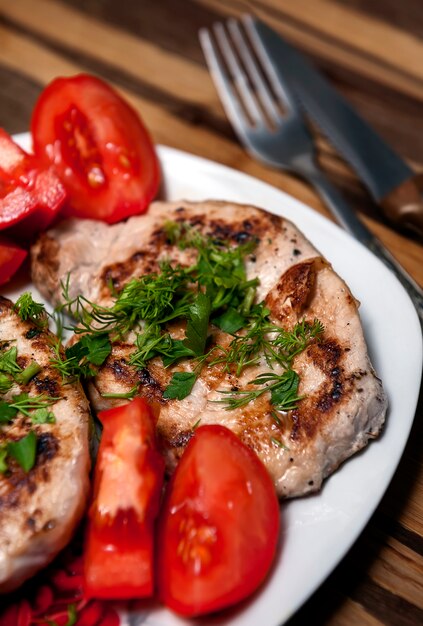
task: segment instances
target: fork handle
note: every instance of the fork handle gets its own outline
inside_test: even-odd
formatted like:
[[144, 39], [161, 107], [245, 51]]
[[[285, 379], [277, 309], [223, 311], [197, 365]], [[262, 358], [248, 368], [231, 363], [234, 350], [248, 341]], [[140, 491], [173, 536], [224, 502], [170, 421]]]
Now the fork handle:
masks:
[[308, 171], [306, 177], [315, 187], [320, 193], [326, 202], [331, 212], [344, 229], [352, 235], [378, 257], [395, 275], [407, 292], [413, 302], [422, 325], [423, 327], [423, 290], [394, 257], [384, 246], [378, 238], [363, 224], [343, 197], [327, 178], [319, 171], [311, 173]]

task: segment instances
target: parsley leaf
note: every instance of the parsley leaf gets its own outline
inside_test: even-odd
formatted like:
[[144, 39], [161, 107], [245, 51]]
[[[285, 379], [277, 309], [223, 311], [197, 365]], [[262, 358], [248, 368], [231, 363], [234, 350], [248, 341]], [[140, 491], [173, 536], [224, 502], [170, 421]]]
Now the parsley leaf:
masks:
[[33, 424], [55, 423], [56, 420], [53, 412], [49, 411], [47, 407], [43, 407], [37, 409], [31, 413], [30, 417]]
[[11, 388], [13, 386], [13, 382], [10, 378], [10, 377], [3, 373], [0, 373], [0, 393], [3, 394], [7, 393]]
[[35, 464], [37, 440], [36, 434], [31, 430], [28, 435], [17, 441], [7, 443], [7, 451], [9, 455], [15, 459], [25, 472], [29, 472]]
[[213, 324], [215, 325], [223, 331], [232, 335], [245, 326], [246, 322], [246, 318], [242, 315], [236, 310], [232, 308], [228, 308], [224, 313], [219, 316], [212, 319]]
[[182, 400], [190, 394], [197, 378], [197, 374], [194, 372], [177, 372], [173, 374], [171, 381], [163, 393], [163, 397], [167, 399], [175, 399]]
[[189, 317], [186, 330], [186, 337], [183, 341], [183, 345], [190, 350], [197, 356], [203, 355], [206, 343], [208, 331], [208, 327], [211, 305], [209, 297], [201, 292], [198, 292], [195, 300], [189, 308]]
[[4, 352], [0, 353], [0, 371], [4, 373], [9, 374], [13, 376], [22, 371], [22, 369], [17, 362], [17, 349], [15, 346]]
[[7, 423], [13, 420], [16, 416], [18, 412], [18, 409], [12, 406], [7, 402], [2, 400], [0, 403], [0, 423]]
[[65, 350], [66, 359], [58, 365], [57, 360], [53, 362], [61, 368], [62, 374], [69, 376], [81, 376], [90, 377], [96, 374], [96, 369], [90, 365], [101, 366], [111, 352], [111, 344], [107, 333], [102, 333], [93, 335], [87, 334], [82, 336], [80, 340], [70, 347]]
[[177, 361], [182, 358], [191, 357], [196, 356], [192, 349], [188, 348], [183, 340], [175, 340], [171, 339], [170, 346], [166, 354], [162, 354], [162, 360], [164, 367], [168, 367]]

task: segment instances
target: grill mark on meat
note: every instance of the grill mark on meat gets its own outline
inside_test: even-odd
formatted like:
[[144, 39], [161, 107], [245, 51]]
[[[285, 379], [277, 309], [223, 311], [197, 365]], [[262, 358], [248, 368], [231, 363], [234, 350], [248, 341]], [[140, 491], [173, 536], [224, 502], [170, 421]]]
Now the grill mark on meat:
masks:
[[102, 292], [104, 296], [110, 295], [110, 283], [117, 292], [121, 291], [130, 278], [136, 275], [150, 274], [159, 270], [159, 265], [157, 261], [157, 255], [139, 250], [130, 256], [125, 262], [121, 262], [108, 265], [104, 270], [100, 278], [103, 287]]
[[163, 397], [163, 390], [161, 385], [158, 381], [147, 368], [137, 371], [138, 379], [141, 387], [140, 391], [145, 398], [149, 401], [157, 401], [160, 403], [165, 403], [166, 401]]
[[312, 439], [325, 422], [333, 418], [332, 412], [334, 408], [350, 391], [352, 387], [351, 381], [345, 375], [341, 363], [341, 358], [343, 351], [336, 339], [325, 338], [321, 341], [313, 343], [308, 347], [306, 352], [313, 365], [326, 374], [325, 381], [317, 394], [312, 394], [300, 402], [298, 408], [294, 410], [291, 417], [293, 425], [290, 438], [297, 441]]
[[57, 380], [48, 375], [44, 377], [39, 377], [41, 376], [37, 375], [32, 379], [32, 382], [35, 386], [37, 390], [40, 394], [45, 393], [51, 397], [58, 397], [61, 395], [61, 391], [60, 386]]
[[292, 325], [297, 321], [312, 295], [312, 291], [314, 286], [316, 275], [315, 260], [311, 260], [294, 265], [285, 272], [276, 286], [270, 291], [265, 300], [266, 304], [270, 310], [273, 317], [280, 322], [286, 321]]

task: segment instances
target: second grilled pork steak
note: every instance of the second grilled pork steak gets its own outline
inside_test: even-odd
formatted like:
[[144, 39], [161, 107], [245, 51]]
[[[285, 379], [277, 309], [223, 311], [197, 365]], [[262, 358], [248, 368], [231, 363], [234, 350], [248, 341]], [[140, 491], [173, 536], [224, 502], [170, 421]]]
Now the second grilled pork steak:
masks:
[[[105, 399], [101, 394], [128, 392], [136, 383], [142, 395], [161, 404], [158, 428], [165, 445], [170, 469], [177, 462], [199, 419], [201, 424], [218, 423], [229, 427], [260, 456], [273, 478], [280, 497], [297, 496], [319, 489], [323, 479], [336, 469], [342, 461], [362, 448], [379, 433], [385, 419], [386, 397], [369, 360], [355, 300], [344, 282], [312, 245], [291, 222], [252, 207], [212, 201], [201, 203], [154, 203], [147, 214], [113, 226], [91, 221], [68, 221], [42, 235], [32, 250], [33, 280], [40, 290], [53, 304], [61, 301], [61, 283], [69, 276], [69, 296], [82, 294], [91, 301], [107, 305], [112, 301], [111, 284], [117, 292], [133, 277], [138, 277], [159, 270], [159, 260], [167, 259], [176, 264], [189, 265], [195, 260], [196, 250], [182, 250], [169, 242], [164, 224], [170, 220], [189, 224], [206, 235], [237, 243], [258, 239], [258, 245], [246, 261], [248, 278], [260, 278], [256, 299], [265, 301], [273, 322], [290, 330], [301, 320], [313, 321], [316, 317], [326, 327], [322, 339], [313, 343], [294, 360], [294, 368], [300, 375], [300, 400], [296, 409], [276, 419], [267, 393], [245, 406], [228, 411], [221, 403], [222, 392], [248, 388], [251, 380], [269, 369], [265, 362], [246, 368], [238, 377], [232, 369], [229, 375], [220, 364], [203, 369], [189, 396], [182, 400], [165, 400], [162, 395], [174, 371], [190, 371], [191, 363], [182, 360], [176, 367], [164, 368], [160, 358], [152, 359], [145, 370], [137, 371], [127, 363], [134, 346], [129, 343], [117, 344], [95, 380], [90, 384], [93, 404], [98, 409], [122, 401]], [[232, 337], [211, 326], [212, 342], [227, 346]], [[183, 337], [184, 327], [174, 329], [177, 338]]]
[[26, 472], [13, 456], [3, 456], [2, 463], [6, 462], [7, 469], [3, 466], [0, 475], [0, 594], [11, 591], [52, 560], [59, 551], [68, 543], [84, 511], [89, 491], [89, 469], [90, 465], [88, 444], [89, 412], [88, 402], [79, 383], [63, 385], [61, 376], [50, 364], [55, 355], [52, 345], [54, 338], [48, 331], [42, 331], [30, 321], [23, 321], [13, 309], [13, 303], [0, 297], [0, 346], [3, 354], [12, 348], [17, 348], [16, 362], [23, 371], [33, 361], [40, 366], [40, 371], [25, 384], [15, 383], [3, 396], [3, 401], [12, 402], [15, 395], [27, 394], [33, 399], [58, 398], [44, 410], [51, 415], [26, 416], [20, 412], [9, 421], [5, 418], [4, 409], [0, 409], [0, 449], [6, 452], [8, 444], [20, 441], [32, 431], [36, 437], [36, 451], [35, 464]]

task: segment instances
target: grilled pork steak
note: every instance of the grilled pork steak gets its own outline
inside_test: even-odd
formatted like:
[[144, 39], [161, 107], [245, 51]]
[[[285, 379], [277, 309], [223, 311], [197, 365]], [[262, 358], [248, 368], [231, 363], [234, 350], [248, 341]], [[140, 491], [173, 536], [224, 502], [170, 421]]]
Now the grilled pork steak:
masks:
[[[260, 456], [273, 478], [280, 497], [297, 496], [318, 490], [323, 480], [347, 458], [362, 448], [380, 432], [384, 421], [387, 403], [381, 384], [370, 364], [355, 300], [345, 283], [292, 223], [253, 207], [211, 201], [200, 203], [154, 203], [147, 214], [112, 226], [92, 221], [67, 221], [43, 234], [32, 249], [32, 270], [34, 282], [47, 299], [56, 304], [62, 301], [60, 282], [69, 277], [69, 296], [82, 294], [92, 301], [106, 305], [112, 303], [111, 286], [118, 292], [132, 278], [158, 271], [160, 260], [167, 259], [176, 264], [190, 265], [198, 254], [192, 249], [181, 250], [167, 239], [165, 223], [170, 220], [190, 224], [206, 235], [238, 243], [256, 238], [259, 244], [246, 261], [248, 278], [260, 278], [257, 299], [265, 301], [274, 323], [291, 330], [301, 320], [312, 322], [316, 318], [324, 324], [325, 330], [321, 341], [314, 342], [294, 360], [293, 366], [300, 376], [299, 394], [303, 397], [296, 409], [276, 419], [267, 393], [241, 408], [228, 410], [219, 402], [223, 397], [221, 392], [248, 388], [248, 382], [270, 368], [263, 362], [245, 369], [238, 377], [233, 369], [230, 374], [219, 364], [204, 368], [190, 395], [182, 400], [165, 400], [162, 395], [174, 371], [190, 371], [191, 363], [185, 360], [165, 370], [159, 357], [148, 362], [148, 368], [138, 371], [127, 363], [134, 346], [129, 342], [116, 344], [98, 375], [91, 383], [89, 393], [94, 406], [98, 410], [123, 401], [106, 399], [101, 394], [127, 392], [137, 383], [141, 394], [161, 404], [158, 428], [164, 442], [170, 470], [176, 464], [199, 419], [201, 424], [218, 423], [229, 427]], [[227, 347], [231, 337], [214, 327], [210, 327], [211, 341]], [[175, 338], [184, 338], [184, 327], [172, 329]]]
[[20, 413], [11, 421], [0, 419], [0, 448], [6, 450], [8, 443], [19, 441], [32, 430], [37, 438], [35, 464], [27, 473], [13, 457], [7, 458], [8, 470], [0, 474], [0, 593], [11, 591], [44, 566], [67, 544], [84, 511], [89, 489], [89, 456], [88, 443], [89, 409], [87, 400], [79, 383], [63, 385], [61, 376], [51, 365], [50, 359], [55, 356], [51, 345], [52, 335], [48, 331], [42, 332], [30, 321], [23, 321], [13, 309], [13, 304], [4, 298], [0, 298], [0, 341], [3, 352], [13, 347], [18, 348], [16, 361], [23, 370], [34, 360], [42, 369], [24, 385], [15, 383], [4, 396], [4, 400], [11, 401], [13, 396], [24, 393], [39, 400], [42, 396], [59, 399], [46, 409], [54, 415], [55, 422], [51, 423], [51, 415], [47, 423], [32, 423], [32, 419]]

